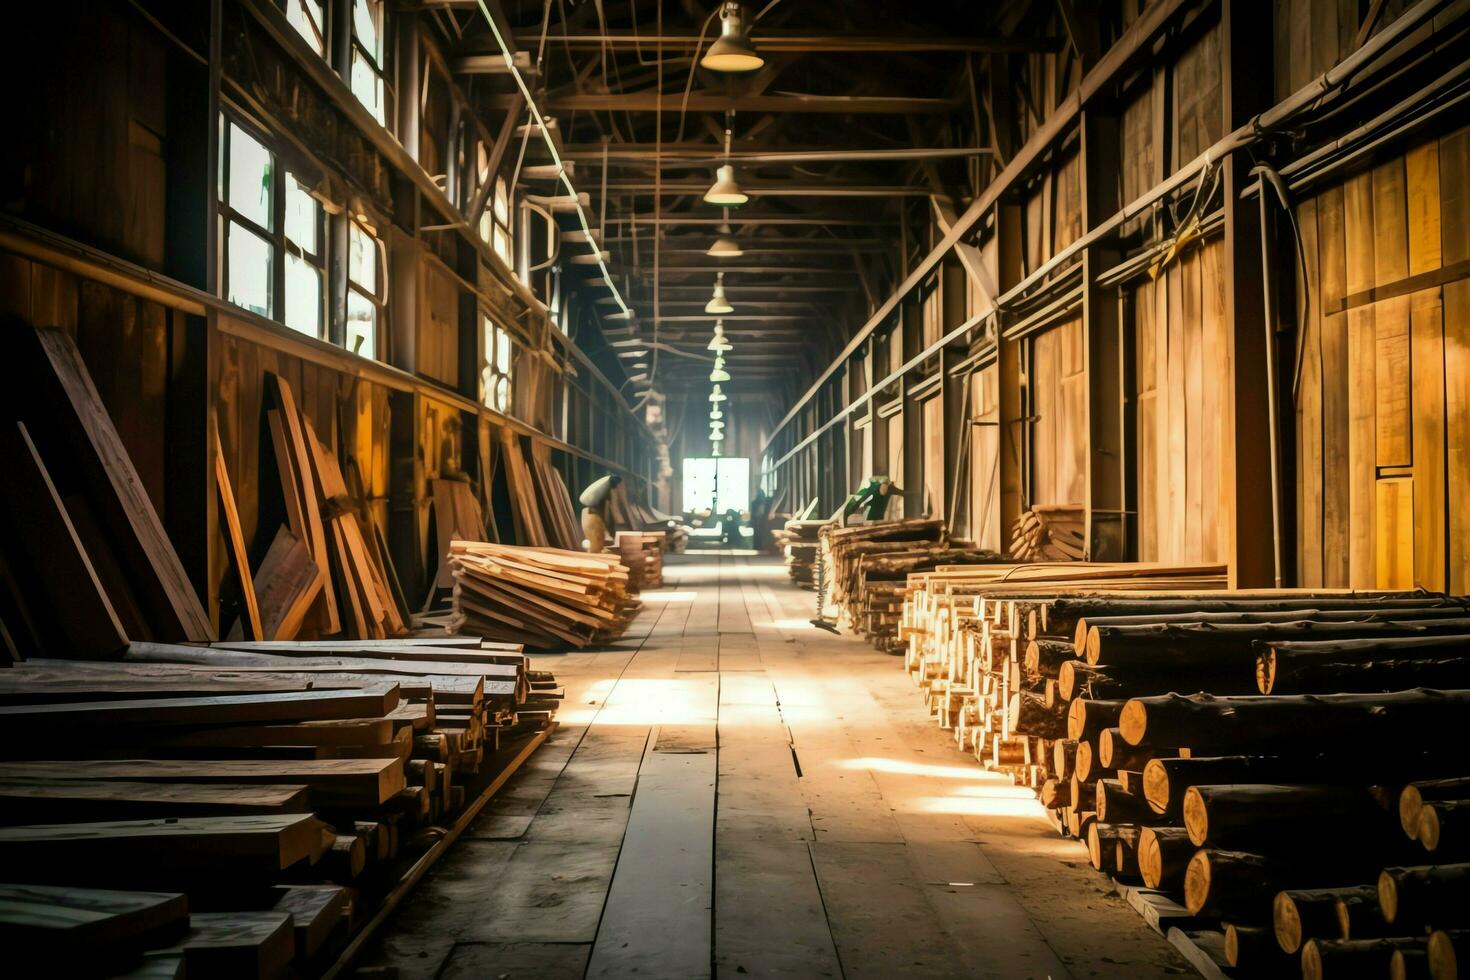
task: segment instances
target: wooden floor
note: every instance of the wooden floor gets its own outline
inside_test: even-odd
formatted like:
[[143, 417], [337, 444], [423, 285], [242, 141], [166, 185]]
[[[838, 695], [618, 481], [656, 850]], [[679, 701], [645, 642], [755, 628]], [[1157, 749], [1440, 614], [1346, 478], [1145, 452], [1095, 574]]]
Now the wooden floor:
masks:
[[1089, 870], [1081, 846], [1056, 838], [1030, 793], [979, 767], [929, 720], [900, 663], [850, 636], [834, 637], [808, 626], [814, 596], [791, 586], [778, 560], [698, 552], [668, 560], [665, 589], [645, 595], [646, 608], [628, 636], [607, 650], [537, 658], [567, 684], [560, 728], [422, 884], [365, 962], [395, 967], [402, 977], [482, 978], [915, 977], [1151, 977], [1192, 973], [1181, 958]]

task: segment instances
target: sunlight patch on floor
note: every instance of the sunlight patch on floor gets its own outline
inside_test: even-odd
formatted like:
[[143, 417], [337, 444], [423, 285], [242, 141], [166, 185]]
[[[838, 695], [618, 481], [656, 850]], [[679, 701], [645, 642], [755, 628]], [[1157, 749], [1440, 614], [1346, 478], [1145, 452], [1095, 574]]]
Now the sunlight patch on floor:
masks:
[[651, 726], [708, 723], [714, 721], [708, 697], [709, 684], [702, 680], [626, 678], [620, 680], [609, 678], [591, 686], [580, 705], [565, 705], [558, 713], [558, 721], [565, 725], [626, 726], [647, 727]]

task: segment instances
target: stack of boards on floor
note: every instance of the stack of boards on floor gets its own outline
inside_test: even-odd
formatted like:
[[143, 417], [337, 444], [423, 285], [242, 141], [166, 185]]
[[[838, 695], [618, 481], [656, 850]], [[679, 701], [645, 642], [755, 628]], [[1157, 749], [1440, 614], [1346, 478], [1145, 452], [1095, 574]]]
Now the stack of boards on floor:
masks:
[[820, 531], [826, 522], [813, 520], [791, 520], [786, 523], [783, 530], [773, 532], [776, 544], [781, 548], [791, 581], [801, 587], [813, 587], [815, 583], [815, 573], [820, 545]]
[[663, 553], [666, 542], [666, 532], [620, 531], [616, 533], [615, 550], [629, 574], [628, 591], [639, 592], [662, 588]]
[[612, 641], [623, 634], [641, 606], [629, 593], [629, 571], [616, 554], [592, 554], [549, 548], [531, 548], [470, 541], [453, 541], [450, 546], [450, 566], [454, 581], [450, 627], [455, 632], [516, 641], [535, 648], [581, 647]]
[[1454, 977], [1470, 955], [1470, 762], [1454, 738], [1470, 715], [1470, 599], [1434, 593], [1288, 590], [1228, 591], [1218, 568], [1082, 564], [942, 570], [911, 576], [901, 632], [908, 645], [906, 664], [938, 723], [987, 766], [1035, 788], [1063, 834], [1085, 842], [1092, 866], [1109, 874], [1155, 926], [1207, 969], [1235, 976]]
[[382, 641], [241, 642], [202, 647], [136, 642], [113, 661], [27, 660], [0, 673], [0, 894], [0, 927], [22, 957], [34, 955], [63, 975], [109, 975], [142, 970], [148, 975], [247, 976], [316, 975], [329, 966], [448, 828], [463, 818], [545, 737], [561, 698], [552, 675], [531, 669], [519, 646], [458, 637]]
[[820, 531], [830, 600], [844, 616], [847, 624], [880, 650], [889, 653], [902, 653], [903, 645], [896, 635], [909, 575], [951, 565], [990, 564], [1006, 560], [998, 554], [968, 547], [966, 542], [951, 541], [944, 521], [937, 519], [912, 519], [850, 526], [824, 525]]

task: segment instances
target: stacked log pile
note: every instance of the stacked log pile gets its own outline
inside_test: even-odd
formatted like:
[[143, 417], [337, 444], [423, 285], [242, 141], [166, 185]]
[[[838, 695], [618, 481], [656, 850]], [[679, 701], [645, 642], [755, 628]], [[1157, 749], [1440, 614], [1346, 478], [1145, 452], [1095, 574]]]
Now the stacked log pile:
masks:
[[[1033, 786], [1063, 833], [1086, 842], [1090, 862], [1125, 886], [1140, 888], [1188, 932], [1222, 930], [1208, 947], [1241, 976], [1455, 976], [1470, 924], [1469, 763], [1443, 737], [1470, 717], [1470, 602], [1424, 592], [1176, 591], [1166, 575], [1140, 576], [1158, 591], [1099, 590], [1097, 572], [1072, 567], [1094, 578], [1030, 586], [931, 576], [917, 584], [904, 613], [910, 671], [958, 742], [988, 765]], [[1205, 571], [1180, 569], [1182, 579]]]
[[1020, 561], [1080, 561], [1086, 557], [1085, 523], [1085, 509], [1077, 504], [1036, 505], [1021, 514], [1013, 524], [1011, 534], [1013, 558]]
[[622, 635], [640, 608], [639, 600], [629, 597], [629, 571], [616, 554], [591, 554], [548, 548], [528, 548], [482, 542], [456, 541], [450, 545], [450, 563], [454, 581], [450, 630], [547, 649], [569, 646], [579, 648], [595, 643], [607, 643]]
[[850, 627], [883, 652], [898, 653], [904, 648], [898, 637], [898, 627], [910, 575], [943, 567], [989, 564], [1005, 561], [1004, 557], [991, 552], [960, 546], [949, 540], [945, 522], [937, 519], [917, 519], [851, 526], [825, 525], [821, 532], [831, 600]]
[[553, 676], [530, 669], [519, 646], [447, 637], [388, 641], [249, 642], [209, 647], [135, 643], [114, 661], [29, 660], [0, 673], [0, 863], [0, 924], [20, 961], [69, 975], [110, 975], [139, 969], [151, 975], [308, 976], [323, 973], [382, 902], [408, 886], [406, 872], [436, 845], [445, 828], [471, 816], [496, 778], [520, 763], [543, 738], [560, 699]]
[[662, 587], [662, 559], [666, 538], [665, 532], [621, 531], [616, 534], [615, 551], [629, 571], [628, 588], [630, 592], [639, 592]]

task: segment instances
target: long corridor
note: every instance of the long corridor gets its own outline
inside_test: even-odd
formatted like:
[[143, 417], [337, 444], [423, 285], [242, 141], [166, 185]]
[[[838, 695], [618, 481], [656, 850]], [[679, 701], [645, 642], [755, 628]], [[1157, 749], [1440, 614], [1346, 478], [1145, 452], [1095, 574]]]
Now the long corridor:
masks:
[[559, 729], [491, 804], [405, 905], [369, 961], [410, 977], [470, 978], [925, 977], [1127, 977], [1134, 980], [1193, 972], [1088, 866], [1080, 845], [1057, 838], [1030, 792], [981, 767], [931, 722], [900, 664], [851, 636], [832, 636], [809, 626], [814, 596], [791, 585], [777, 559], [699, 552], [667, 561], [665, 589], [648, 593], [636, 628], [609, 649], [536, 658], [567, 685]]

